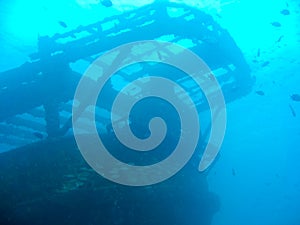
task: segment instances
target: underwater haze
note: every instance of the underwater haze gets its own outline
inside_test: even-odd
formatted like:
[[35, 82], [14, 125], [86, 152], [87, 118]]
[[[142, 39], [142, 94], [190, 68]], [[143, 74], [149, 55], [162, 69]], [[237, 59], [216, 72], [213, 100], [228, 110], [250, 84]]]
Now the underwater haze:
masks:
[[[45, 214], [60, 218], [63, 224], [142, 224], [154, 225], [171, 223], [163, 216], [171, 217], [177, 213], [181, 214], [175, 225], [300, 225], [300, 13], [300, 1], [296, 0], [156, 0], [67, 0], [27, 0], [2, 0], [0, 4], [0, 106], [0, 153], [1, 171], [0, 196], [7, 196], [0, 204], [1, 224], [36, 224], [27, 218], [23, 210], [28, 209], [28, 213]], [[101, 181], [93, 182], [99, 175], [94, 172], [96, 163], [90, 162], [86, 149], [82, 150], [76, 135], [89, 135], [89, 116], [76, 120], [71, 116], [80, 106], [79, 100], [74, 96], [77, 85], [83, 73], [95, 81], [88, 69], [94, 63], [100, 68], [104, 63], [109, 72], [114, 69], [114, 49], [124, 44], [153, 39], [175, 43], [192, 51], [203, 59], [219, 82], [224, 95], [226, 110], [226, 130], [220, 142], [219, 151], [203, 172], [198, 167], [213, 124], [208, 108], [212, 106], [204, 90], [195, 88], [196, 82], [184, 80], [185, 71], [150, 62], [138, 62], [138, 66], [128, 65], [116, 73], [103, 88], [96, 105], [94, 113], [97, 127], [95, 131], [104, 139], [103, 144], [112, 147], [111, 155], [132, 166], [143, 167], [167, 159], [181, 139], [183, 119], [175, 106], [155, 96], [138, 102], [130, 112], [129, 119], [132, 124], [129, 130], [139, 139], [146, 140], [152, 135], [150, 119], [160, 117], [167, 123], [167, 133], [159, 148], [154, 144], [154, 151], [137, 153], [123, 144], [110, 121], [113, 108], [113, 100], [122, 89], [135, 79], [141, 78], [139, 85], [147, 83], [151, 73], [158, 76], [163, 75], [187, 89], [192, 101], [196, 102], [200, 124], [199, 133], [200, 138], [193, 156], [187, 156], [189, 162], [177, 171], [157, 181], [143, 181], [146, 186], [134, 195], [129, 186], [142, 186], [133, 178], [120, 181], [118, 174], [102, 171], [102, 175], [110, 181], [108, 188], [98, 189]], [[62, 207], [64, 201], [47, 211], [38, 210], [40, 202], [53, 202], [56, 198], [82, 205], [80, 209], [68, 205], [68, 220], [53, 209]], [[85, 204], [90, 204], [94, 207], [115, 207], [105, 215], [113, 218], [111, 223], [99, 217], [85, 221], [85, 215], [80, 215], [80, 210], [89, 210]], [[155, 206], [135, 211], [135, 206], [144, 206], [145, 196], [154, 196], [153, 201], [161, 202], [166, 212]], [[88, 195], [85, 190], [112, 196], [109, 204], [100, 206], [93, 202], [99, 195]], [[163, 62], [167, 54], [178, 54], [179, 50], [175, 47], [156, 56], [157, 62]], [[169, 14], [158, 17], [159, 22], [151, 17], [163, 7], [170, 7]], [[22, 183], [41, 182], [40, 190], [39, 185], [23, 189]], [[139, 86], [127, 90], [129, 94], [139, 96]], [[152, 215], [161, 210], [158, 219], [140, 221]], [[69, 144], [66, 140], [74, 135], [78, 145]], [[197, 16], [201, 17], [204, 31], [197, 27]], [[131, 54], [133, 61], [142, 54], [138, 51]], [[121, 115], [115, 117], [120, 126], [124, 126]], [[87, 200], [82, 203], [76, 199], [79, 195]], [[87, 138], [89, 148], [96, 143]], [[188, 137], [192, 139], [195, 135], [188, 129]], [[59, 75], [48, 79], [47, 73]], [[86, 47], [86, 51], [77, 50], [81, 45]], [[93, 85], [82, 92], [93, 91]], [[31, 198], [26, 191], [37, 194]], [[222, 127], [217, 127], [217, 132], [222, 133]], [[13, 196], [19, 190], [25, 190], [18, 195]], [[107, 58], [96, 61], [101, 55]], [[198, 40], [198, 31], [203, 39]], [[64, 158], [61, 164], [55, 161]], [[122, 190], [114, 189], [119, 184]], [[176, 94], [180, 97], [181, 91], [177, 90]], [[144, 49], [151, 49], [151, 43]], [[92, 212], [86, 218], [95, 216]], [[56, 149], [64, 149], [62, 154]], [[145, 52], [146, 57], [153, 53]], [[44, 222], [35, 220], [38, 225]], [[159, 194], [168, 195], [166, 199]]]

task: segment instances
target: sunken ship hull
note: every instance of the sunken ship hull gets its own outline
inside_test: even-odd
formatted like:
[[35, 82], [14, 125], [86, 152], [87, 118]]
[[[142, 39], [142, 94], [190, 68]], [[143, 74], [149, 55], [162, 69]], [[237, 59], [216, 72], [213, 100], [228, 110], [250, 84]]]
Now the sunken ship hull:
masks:
[[[65, 135], [71, 130], [72, 110], [72, 102], [76, 88], [83, 71], [76, 71], [75, 65], [78, 61], [90, 64], [100, 55], [111, 49], [128, 42], [144, 40], [166, 40], [175, 43], [190, 42], [190, 50], [199, 55], [209, 66], [222, 88], [226, 101], [232, 101], [245, 95], [249, 92], [254, 81], [242, 53], [228, 32], [215, 22], [212, 17], [199, 10], [182, 4], [168, 3], [155, 3], [120, 15], [107, 18], [103, 21], [86, 26], [80, 26], [76, 29], [63, 34], [57, 34], [52, 37], [39, 37], [38, 52], [31, 55], [29, 61], [18, 67], [0, 73], [0, 105], [6, 108], [0, 111], [0, 141], [15, 150], [0, 154], [0, 224], [20, 224], [59, 224], [148, 225], [210, 225], [214, 214], [218, 211], [220, 203], [217, 196], [209, 191], [205, 173], [200, 173], [194, 163], [189, 163], [179, 172], [168, 180], [150, 186], [140, 187], [129, 187], [110, 182], [99, 175], [88, 166], [79, 151], [72, 135]], [[149, 70], [164, 72], [156, 64], [136, 70], [134, 74], [126, 73], [119, 74], [123, 79], [128, 81], [144, 75]], [[111, 111], [111, 97], [116, 95], [116, 91], [108, 84], [106, 97], [97, 107]], [[196, 104], [199, 111], [207, 110], [207, 104], [201, 96], [201, 88], [189, 87], [191, 95], [198, 96]], [[179, 74], [175, 74], [173, 80], [183, 86], [189, 81]], [[99, 113], [96, 117], [96, 122], [101, 123], [105, 120]], [[109, 129], [102, 134], [109, 139]], [[174, 17], [170, 12], [178, 12]], [[38, 140], [46, 136], [46, 140]]]
[[141, 187], [130, 187], [114, 183], [105, 179], [90, 168], [82, 157], [73, 138], [69, 137], [61, 139], [37, 143], [2, 154], [0, 158], [0, 197], [1, 201], [0, 208], [0, 216], [1, 224], [45, 224], [103, 224], [107, 225], [126, 224], [133, 224], [148, 225], [152, 224], [163, 225], [167, 224], [184, 225], [209, 225], [215, 213], [219, 208], [219, 201], [217, 196], [209, 191], [205, 175], [200, 173], [193, 167], [188, 165], [181, 171], [168, 180], [154, 185]]

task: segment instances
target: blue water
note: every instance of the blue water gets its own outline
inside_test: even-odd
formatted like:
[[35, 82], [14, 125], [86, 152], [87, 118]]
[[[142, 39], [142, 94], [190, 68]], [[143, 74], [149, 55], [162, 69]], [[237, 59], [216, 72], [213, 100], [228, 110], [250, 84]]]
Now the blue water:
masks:
[[[279, 1], [236, 0], [206, 0], [200, 1], [184, 0], [176, 2], [182, 2], [202, 10], [213, 17], [215, 21], [228, 31], [241, 50], [256, 80], [251, 92], [244, 96], [226, 104], [227, 116], [227, 124], [225, 137], [218, 157], [209, 170], [207, 177], [209, 189], [220, 197], [221, 204], [220, 209], [215, 215], [212, 224], [217, 225], [300, 225], [300, 219], [300, 152], [300, 102], [290, 96], [300, 94], [300, 79], [299, 75], [300, 65], [300, 2], [296, 0]], [[5, 71], [17, 67], [28, 60], [28, 55], [37, 51], [37, 42], [38, 36], [47, 35], [51, 36], [57, 33], [64, 33], [82, 25], [88, 25], [113, 15], [117, 15], [153, 2], [149, 1], [114, 0], [112, 6], [102, 4], [98, 0], [46, 1], [31, 0], [27, 1], [16, 0], [12, 1], [0, 1], [0, 53], [0, 71]], [[83, 71], [89, 66], [84, 63], [73, 65], [77, 71]], [[0, 152], [10, 151], [9, 144], [2, 142], [0, 146]], [[5, 110], [5, 106], [1, 106], [1, 111]]]

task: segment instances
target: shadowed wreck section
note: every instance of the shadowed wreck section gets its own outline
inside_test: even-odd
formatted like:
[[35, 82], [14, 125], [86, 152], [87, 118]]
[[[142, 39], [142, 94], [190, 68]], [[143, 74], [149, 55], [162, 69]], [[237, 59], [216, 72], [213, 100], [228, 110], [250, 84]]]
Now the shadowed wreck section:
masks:
[[155, 185], [140, 187], [123, 186], [109, 181], [100, 176], [86, 164], [76, 147], [75, 140], [70, 137], [54, 141], [46, 141], [34, 144], [2, 154], [0, 158], [0, 196], [1, 200], [0, 211], [0, 219], [3, 224], [102, 224], [110, 225], [121, 224], [136, 224], [147, 225], [154, 224], [163, 225], [167, 224], [190, 225], [194, 224], [209, 225], [215, 212], [219, 209], [219, 198], [214, 194], [209, 192], [206, 180], [205, 174], [199, 172], [189, 164], [176, 175], [166, 181]]

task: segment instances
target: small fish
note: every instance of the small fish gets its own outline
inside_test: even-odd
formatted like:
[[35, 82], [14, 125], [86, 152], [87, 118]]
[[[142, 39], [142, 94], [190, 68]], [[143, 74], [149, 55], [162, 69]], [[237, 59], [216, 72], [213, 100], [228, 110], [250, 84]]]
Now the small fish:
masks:
[[284, 36], [285, 35], [281, 35], [277, 40], [276, 43], [279, 43], [282, 39]]
[[218, 13], [217, 12], [216, 16], [221, 19], [222, 19], [222, 16]]
[[234, 168], [232, 168], [232, 175], [235, 176], [236, 176], [236, 172]]
[[33, 134], [35, 137], [39, 139], [43, 139], [44, 138], [43, 134], [42, 134], [39, 132], [34, 132]]
[[66, 28], [68, 27], [66, 23], [62, 21], [60, 21], [58, 22], [61, 27]]
[[257, 57], [260, 57], [260, 47], [257, 52]]
[[300, 100], [300, 95], [298, 94], [293, 94], [289, 97], [294, 101], [295, 101], [299, 102]]
[[296, 113], [293, 107], [289, 104], [289, 107], [291, 111], [293, 116], [296, 117]]
[[290, 15], [290, 11], [286, 9], [282, 10], [280, 13], [283, 15]]
[[101, 0], [101, 4], [106, 7], [111, 7], [113, 5], [111, 1], [112, 0]]
[[264, 184], [267, 186], [271, 186], [272, 182], [268, 181], [267, 180]]
[[281, 24], [278, 22], [272, 22], [271, 25], [275, 27], [281, 27]]
[[263, 91], [259, 90], [260, 91], [256, 91], [255, 93], [261, 96], [264, 96], [265, 94]]
[[261, 67], [267, 67], [265, 66], [269, 65], [270, 62], [268, 61], [264, 61], [266, 62], [262, 63]]

